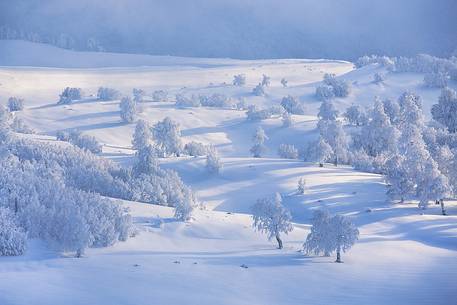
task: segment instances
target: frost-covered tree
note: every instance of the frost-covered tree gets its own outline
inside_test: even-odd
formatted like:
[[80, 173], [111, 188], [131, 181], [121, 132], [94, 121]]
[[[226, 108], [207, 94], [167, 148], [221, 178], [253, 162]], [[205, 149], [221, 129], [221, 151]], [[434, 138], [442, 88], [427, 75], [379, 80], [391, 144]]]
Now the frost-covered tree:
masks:
[[172, 155], [180, 156], [183, 146], [181, 138], [181, 131], [178, 123], [174, 121], [171, 118], [167, 117], [165, 119], [157, 123], [153, 127], [153, 138], [157, 145], [159, 152], [165, 157]]
[[331, 214], [326, 210], [315, 210], [312, 217], [311, 222], [312, 226], [310, 232], [307, 236], [305, 243], [303, 245], [304, 250], [306, 254], [313, 254], [318, 255], [322, 253], [326, 256], [330, 256], [331, 252], [332, 252], [334, 247], [329, 222], [330, 224]]
[[266, 87], [270, 86], [271, 80], [272, 79], [268, 76], [264, 74], [263, 73], [261, 85], [265, 87]]
[[254, 95], [259, 96], [265, 96], [266, 93], [265, 92], [264, 86], [260, 83], [255, 87], [254, 87], [252, 91]]
[[396, 101], [389, 99], [384, 99], [383, 102], [384, 110], [385, 114], [389, 117], [391, 125], [396, 125], [400, 119], [400, 110], [401, 112], [400, 106], [397, 101]]
[[292, 96], [289, 95], [285, 97], [284, 96], [281, 102], [281, 106], [289, 113], [294, 114], [301, 115], [305, 114], [305, 108], [303, 104], [296, 98]]
[[280, 144], [279, 148], [278, 149], [278, 154], [281, 158], [288, 159], [297, 159], [298, 157], [298, 150], [294, 145], [288, 144]]
[[157, 90], [152, 93], [152, 101], [155, 102], [167, 102], [168, 100], [168, 92], [164, 90]]
[[141, 174], [152, 175], [159, 173], [159, 164], [157, 158], [157, 152], [154, 146], [150, 144], [148, 144], [140, 148], [136, 151], [133, 167], [133, 174], [136, 176], [140, 176]]
[[335, 74], [326, 74], [325, 73], [323, 82], [327, 85], [332, 87], [334, 95], [337, 97], [343, 97], [343, 98], [348, 96], [351, 90], [351, 88], [350, 84], [346, 81], [341, 79], [337, 79]]
[[414, 182], [410, 179], [408, 170], [407, 170], [404, 157], [398, 154], [394, 154], [386, 161], [385, 166], [385, 177], [388, 187], [387, 195], [392, 199], [399, 199], [401, 203], [410, 195], [414, 193]]
[[146, 94], [145, 90], [134, 88], [132, 90], [133, 97], [134, 96], [133, 100], [137, 103], [139, 103], [143, 102], [144, 97]]
[[318, 117], [322, 120], [336, 120], [338, 116], [338, 112], [335, 107], [333, 103], [329, 100], [324, 100], [321, 104], [320, 109], [319, 107]]
[[233, 85], [236, 86], [244, 86], [246, 83], [246, 78], [244, 74], [237, 74], [239, 75], [234, 75], [233, 81]]
[[218, 174], [222, 168], [223, 166], [222, 162], [221, 161], [217, 150], [214, 146], [210, 145], [207, 150], [206, 167], [207, 171], [211, 174]]
[[282, 204], [281, 194], [277, 193], [273, 196], [264, 198], [257, 200], [256, 204], [252, 207], [253, 227], [257, 230], [268, 235], [268, 239], [270, 240], [274, 237], [278, 243], [278, 248], [283, 249], [283, 243], [281, 239], [281, 233], [287, 234], [294, 229], [291, 223], [292, 218], [290, 213]]
[[329, 100], [333, 99], [335, 96], [335, 94], [332, 86], [326, 85], [325, 84], [317, 87], [316, 88], [315, 95], [317, 99], [322, 101]]
[[367, 125], [361, 130], [361, 142], [364, 149], [369, 155], [375, 157], [383, 153], [393, 151], [396, 147], [399, 136], [399, 131], [395, 127], [391, 125], [389, 117], [385, 113], [383, 103], [378, 99], [376, 99], [371, 113], [371, 118]]
[[23, 110], [24, 106], [24, 100], [20, 98], [14, 97], [10, 97], [8, 100], [8, 108], [10, 112], [19, 111]]
[[306, 180], [302, 177], [301, 177], [298, 182], [297, 189], [297, 194], [304, 194], [306, 189]]
[[287, 79], [283, 78], [282, 77], [281, 81], [280, 81], [284, 89], [285, 88], [288, 86], [288, 82]]
[[0, 256], [14, 256], [21, 255], [25, 252], [26, 248], [26, 234], [23, 229], [23, 228], [18, 225], [18, 220], [16, 215], [8, 208], [0, 206]]
[[99, 87], [97, 93], [97, 99], [103, 101], [117, 100], [117, 99], [121, 98], [121, 94], [118, 90], [111, 88], [103, 87]]
[[188, 221], [191, 219], [192, 213], [197, 203], [196, 199], [190, 188], [185, 188], [183, 192], [179, 197], [176, 203], [175, 204], [175, 213], [174, 215], [177, 220], [184, 221]]
[[250, 150], [250, 151], [253, 155], [253, 157], [258, 158], [260, 158], [266, 151], [267, 150], [265, 145], [264, 144], [267, 139], [268, 141], [268, 137], [266, 135], [264, 130], [259, 126], [256, 131], [256, 132], [253, 137], [253, 145]]
[[[430, 200], [439, 201], [443, 202], [444, 198], [446, 198], [450, 193], [450, 188], [447, 177], [446, 177], [439, 171], [438, 166], [434, 160], [430, 158], [425, 163], [423, 172], [422, 172], [418, 182], [417, 189], [417, 195], [419, 199], [419, 207], [423, 209], [427, 208]], [[443, 215], [445, 214], [444, 206], [441, 202]]]
[[317, 141], [310, 144], [308, 148], [308, 153], [307, 160], [315, 162], [318, 162], [320, 167], [323, 167], [324, 163], [330, 160], [330, 159], [334, 153], [332, 148], [331, 147], [325, 140], [322, 136], [319, 136], [319, 137]]
[[144, 148], [150, 144], [152, 140], [152, 135], [151, 128], [148, 123], [144, 120], [138, 120], [136, 124], [135, 129], [133, 136], [132, 143], [134, 149], [139, 150], [143, 149]]
[[208, 150], [207, 146], [203, 144], [198, 142], [192, 141], [193, 142], [186, 143], [184, 146], [184, 152], [188, 155], [196, 157], [198, 156], [202, 156], [207, 154]]
[[357, 240], [359, 235], [359, 231], [350, 220], [350, 219], [344, 216], [340, 215], [331, 216], [326, 210], [316, 210], [313, 216], [311, 231], [308, 235], [304, 244], [304, 249], [307, 254], [313, 253], [317, 255], [322, 253], [326, 256], [330, 256], [331, 253], [336, 251], [337, 255], [336, 262], [341, 263], [341, 252], [345, 252], [351, 248]]
[[349, 158], [349, 143], [350, 139], [344, 130], [342, 125], [340, 121], [326, 120], [321, 120], [318, 124], [319, 131], [324, 140], [329, 144], [333, 152], [333, 161], [336, 167], [340, 163], [344, 163], [348, 162]]
[[384, 82], [386, 78], [384, 74], [377, 72], [373, 75], [373, 81], [374, 83], [379, 84]]
[[138, 113], [137, 103], [129, 97], [123, 97], [119, 105], [120, 111], [120, 116], [123, 122], [126, 123], [131, 123], [135, 121], [137, 117]]
[[81, 88], [74, 88], [66, 87], [60, 95], [59, 101], [58, 104], [70, 104], [74, 101], [82, 99], [83, 93]]
[[291, 114], [289, 112], [285, 111], [282, 115], [282, 126], [286, 128], [292, 126], [293, 122], [293, 120]]
[[363, 125], [367, 123], [368, 119], [364, 109], [357, 105], [351, 105], [351, 106], [347, 108], [345, 113], [343, 115], [349, 124], [357, 126]]
[[441, 94], [439, 98], [438, 103], [433, 105], [431, 111], [433, 119], [447, 127], [449, 132], [454, 133], [457, 131], [457, 92], [449, 88], [444, 88], [441, 92]]
[[359, 234], [359, 230], [355, 226], [348, 217], [341, 215], [336, 215], [331, 218], [329, 223], [332, 237], [334, 246], [334, 251], [336, 251], [337, 256], [336, 260], [337, 264], [342, 262], [341, 257], [341, 252], [345, 252], [351, 248], [355, 243], [358, 239]]

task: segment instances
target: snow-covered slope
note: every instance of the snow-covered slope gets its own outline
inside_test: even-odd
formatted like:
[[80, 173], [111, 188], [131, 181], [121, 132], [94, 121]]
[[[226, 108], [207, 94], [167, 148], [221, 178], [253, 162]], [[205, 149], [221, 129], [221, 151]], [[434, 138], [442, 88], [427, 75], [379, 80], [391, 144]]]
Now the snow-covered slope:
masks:
[[[365, 304], [454, 304], [457, 275], [457, 204], [448, 203], [449, 217], [440, 216], [438, 207], [432, 206], [423, 216], [414, 204], [394, 205], [387, 201], [382, 176], [358, 172], [346, 167], [318, 167], [304, 162], [278, 159], [276, 152], [280, 143], [302, 146], [315, 136], [316, 112], [320, 104], [314, 97], [314, 89], [325, 73], [335, 73], [353, 83], [353, 91], [348, 98], [336, 100], [340, 110], [353, 103], [369, 105], [375, 96], [397, 98], [404, 90], [413, 90], [423, 97], [426, 112], [437, 99], [439, 91], [422, 87], [422, 74], [388, 74], [384, 85], [372, 84], [372, 74], [383, 69], [373, 65], [354, 71], [351, 63], [340, 61], [279, 60], [239, 61], [224, 59], [201, 59], [75, 52], [29, 43], [0, 41], [0, 91], [1, 104], [14, 95], [25, 99], [25, 110], [16, 114], [38, 133], [35, 138], [48, 142], [57, 131], [76, 128], [104, 142], [103, 156], [128, 164], [132, 158], [131, 140], [134, 125], [121, 123], [119, 116], [119, 101], [100, 102], [92, 98], [69, 105], [56, 105], [60, 93], [65, 86], [80, 87], [89, 95], [94, 95], [99, 86], [112, 86], [128, 96], [133, 88], [145, 89], [149, 96], [153, 90], [167, 89], [172, 97], [177, 93], [191, 95], [219, 93], [235, 97], [244, 97], [247, 103], [265, 107], [278, 104], [284, 95], [298, 96], [307, 106], [306, 115], [293, 115], [294, 125], [284, 129], [279, 118], [247, 123], [244, 111], [200, 107], [196, 108], [176, 109], [173, 102], [164, 103], [144, 102], [141, 117], [153, 124], [168, 115], [180, 123], [185, 142], [192, 140], [215, 145], [220, 153], [224, 167], [220, 176], [209, 176], [204, 169], [205, 158], [180, 157], [162, 160], [162, 166], [175, 169], [196, 192], [203, 205], [190, 223], [174, 222], [170, 208], [127, 201], [139, 230], [137, 237], [108, 248], [89, 250], [84, 258], [76, 259], [59, 254], [37, 241], [32, 241], [26, 256], [0, 259], [0, 305], [35, 304]], [[343, 258], [346, 264], [333, 264], [333, 258], [303, 256], [299, 251], [309, 229], [310, 217], [313, 210], [321, 207], [353, 217], [361, 232], [360, 241]], [[274, 244], [251, 229], [250, 208], [256, 199], [278, 191], [284, 196], [284, 205], [291, 210], [295, 229], [285, 239], [285, 250], [276, 250]], [[250, 158], [251, 138], [258, 124], [264, 128], [269, 138], [266, 144], [269, 150], [264, 158]], [[260, 80], [263, 73], [271, 76], [272, 82], [265, 97], [252, 96], [251, 90]], [[247, 84], [243, 88], [230, 85], [233, 74], [246, 74]], [[299, 177], [307, 180], [307, 192], [303, 195], [294, 194]], [[284, 76], [290, 85], [284, 89], [279, 82]]]

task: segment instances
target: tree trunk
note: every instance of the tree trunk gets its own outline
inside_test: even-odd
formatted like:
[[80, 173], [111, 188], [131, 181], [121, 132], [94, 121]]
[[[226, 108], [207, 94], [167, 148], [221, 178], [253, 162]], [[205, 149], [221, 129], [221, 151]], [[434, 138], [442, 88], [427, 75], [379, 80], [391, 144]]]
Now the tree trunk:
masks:
[[279, 235], [280, 234], [276, 234], [276, 239], [278, 243], [278, 249], [282, 249], [283, 248], [283, 244], [281, 239]]
[[441, 206], [442, 215], [444, 216], [447, 215], [446, 212], [444, 204], [444, 199], [440, 199], [439, 202]]
[[337, 250], [337, 258], [335, 262], [340, 263], [342, 263], [341, 258], [341, 247], [339, 242], [338, 241]]
[[323, 163], [319, 163], [319, 167], [324, 167]]
[[440, 204], [440, 200], [435, 200], [435, 204], [438, 205]]
[[15, 199], [15, 214], [19, 213], [18, 212], [18, 201], [16, 197]]

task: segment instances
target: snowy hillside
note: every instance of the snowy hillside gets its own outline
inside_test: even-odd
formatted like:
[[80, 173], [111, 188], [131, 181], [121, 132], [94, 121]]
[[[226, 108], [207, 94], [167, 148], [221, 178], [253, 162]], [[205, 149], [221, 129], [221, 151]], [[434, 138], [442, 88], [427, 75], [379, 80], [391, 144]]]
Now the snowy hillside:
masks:
[[[0, 40], [0, 101], [4, 106], [10, 96], [24, 98], [24, 109], [13, 114], [36, 133], [17, 136], [45, 143], [67, 145], [55, 139], [58, 132], [76, 130], [96, 138], [103, 146], [99, 155], [127, 167], [136, 161], [132, 138], [136, 124], [122, 122], [119, 113], [120, 98], [102, 102], [96, 98], [98, 87], [111, 87], [130, 97], [133, 87], [145, 92], [138, 117], [152, 125], [168, 117], [179, 123], [184, 144], [193, 141], [215, 146], [224, 165], [219, 174], [209, 175], [205, 167], [206, 157], [176, 156], [158, 159], [162, 168], [176, 170], [184, 182], [193, 189], [200, 203], [189, 222], [175, 221], [171, 207], [124, 200], [122, 205], [129, 208], [138, 233], [133, 237], [109, 247], [88, 249], [83, 258], [74, 258], [71, 253], [57, 251], [41, 240], [30, 240], [25, 255], [16, 257], [0, 257], [0, 305], [38, 304], [260, 304], [454, 304], [456, 299], [457, 261], [457, 202], [446, 201], [447, 216], [442, 216], [440, 205], [431, 204], [427, 210], [419, 210], [416, 202], [393, 203], [386, 195], [387, 188], [383, 176], [354, 170], [348, 165], [319, 167], [316, 163], [278, 158], [279, 144], [292, 144], [300, 150], [318, 137], [317, 116], [321, 102], [315, 96], [315, 90], [327, 72], [351, 83], [352, 91], [347, 98], [334, 98], [334, 105], [341, 113], [351, 105], [371, 106], [375, 97], [397, 99], [404, 92], [410, 90], [421, 96], [425, 117], [431, 119], [430, 109], [438, 100], [440, 89], [424, 87], [424, 73], [388, 73], [385, 67], [375, 64], [356, 69], [352, 63], [338, 60], [307, 60], [303, 59], [259, 60], [204, 59], [104, 53], [76, 52], [28, 42]], [[349, 216], [360, 231], [359, 241], [343, 256], [344, 264], [333, 264], [335, 258], [303, 254], [303, 244], [310, 229], [313, 212], [324, 207], [331, 213]], [[304, 114], [291, 114], [293, 125], [284, 128], [281, 116], [274, 115], [262, 121], [246, 120], [246, 110], [233, 107], [176, 107], [176, 95], [180, 94], [188, 98], [218, 94], [263, 109], [279, 105], [285, 95], [295, 96], [304, 107]], [[282, 195], [283, 204], [291, 213], [294, 230], [284, 237], [284, 250], [275, 249], [276, 244], [252, 228], [251, 207], [257, 200], [276, 192]], [[253, 158], [250, 152], [253, 136], [260, 125], [268, 137], [265, 143], [267, 150], [260, 158]], [[59, 97], [65, 87], [81, 88], [86, 97], [71, 103], [58, 105]], [[263, 96], [254, 95], [252, 91], [264, 74], [272, 79]], [[169, 101], [153, 102], [153, 91], [167, 90]], [[244, 74], [247, 82], [242, 86], [232, 86], [233, 75]], [[306, 179], [305, 194], [297, 194], [297, 183], [301, 177]], [[386, 73], [386, 80], [379, 84], [373, 82], [374, 73]], [[449, 87], [457, 89], [457, 84], [450, 80]], [[287, 80], [287, 87], [281, 84], [282, 79]]]

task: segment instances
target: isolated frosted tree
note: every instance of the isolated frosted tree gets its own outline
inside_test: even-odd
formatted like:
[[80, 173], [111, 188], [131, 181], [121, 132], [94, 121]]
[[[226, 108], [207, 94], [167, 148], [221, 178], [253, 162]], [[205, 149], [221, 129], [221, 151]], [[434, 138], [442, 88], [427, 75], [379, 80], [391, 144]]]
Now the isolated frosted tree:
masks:
[[263, 73], [261, 85], [265, 87], [271, 86], [270, 85], [271, 81], [270, 77], [264, 74]]
[[214, 146], [210, 145], [207, 150], [206, 167], [207, 171], [211, 174], [217, 174], [219, 173], [223, 166], [223, 165], [218, 154], [217, 150]]
[[115, 100], [119, 99], [121, 97], [121, 93], [117, 90], [112, 88], [103, 87], [99, 87], [98, 91], [97, 92], [97, 99], [104, 101]]
[[321, 120], [330, 120], [335, 121], [338, 116], [338, 112], [331, 101], [329, 100], [324, 100], [321, 105], [319, 109], [318, 116]]
[[359, 234], [359, 230], [355, 226], [346, 216], [340, 215], [336, 215], [331, 218], [330, 223], [330, 227], [332, 238], [334, 241], [335, 249], [337, 256], [336, 262], [341, 264], [341, 252], [345, 252], [351, 248], [355, 243], [358, 239]]
[[256, 132], [253, 137], [253, 145], [250, 150], [250, 151], [253, 155], [253, 157], [258, 158], [259, 158], [263, 155], [262, 154], [266, 152], [266, 147], [264, 144], [267, 139], [268, 141], [268, 138], [265, 133], [263, 129], [259, 126], [256, 131]]
[[447, 127], [449, 132], [454, 133], [457, 131], [457, 92], [449, 88], [444, 88], [441, 92], [441, 94], [439, 98], [438, 103], [433, 105], [431, 111], [433, 119]]
[[145, 90], [134, 88], [132, 90], [133, 97], [134, 96], [133, 100], [137, 103], [139, 103], [143, 102], [144, 97], [146, 94]]
[[379, 84], [384, 82], [386, 77], [385, 76], [384, 74], [377, 72], [373, 75], [373, 81], [374, 83]]
[[81, 99], [83, 94], [81, 88], [74, 88], [66, 87], [60, 95], [60, 98], [58, 104], [69, 104], [76, 100], [80, 100]]
[[301, 115], [305, 113], [305, 108], [303, 104], [296, 98], [292, 96], [289, 95], [285, 97], [284, 96], [281, 102], [281, 106], [286, 110], [286, 112], [293, 114]]
[[241, 74], [237, 74], [239, 75], [234, 75], [233, 84], [235, 86], [244, 86], [246, 83], [246, 79], [245, 75]]
[[351, 105], [351, 106], [347, 108], [345, 113], [343, 115], [349, 124], [353, 125], [358, 126], [366, 124], [367, 120], [366, 114], [365, 112], [360, 106], [356, 105]]
[[306, 180], [302, 177], [301, 177], [298, 182], [297, 189], [297, 194], [304, 194], [306, 189]]
[[8, 208], [0, 206], [0, 256], [14, 256], [21, 255], [25, 252], [26, 246], [26, 234], [22, 228], [18, 224], [18, 220], [16, 215]]
[[285, 89], [288, 85], [288, 83], [287, 79], [283, 78], [282, 78], [280, 82], [281, 82], [282, 85]]
[[281, 233], [287, 234], [294, 229], [291, 223], [292, 218], [290, 213], [282, 204], [281, 194], [277, 193], [273, 196], [264, 198], [257, 200], [257, 203], [252, 207], [253, 227], [257, 230], [268, 235], [268, 239], [270, 240], [274, 237], [278, 243], [278, 248], [283, 249], [283, 243], [281, 237]]
[[181, 137], [181, 131], [178, 123], [174, 121], [171, 118], [167, 117], [165, 119], [157, 123], [153, 127], [153, 138], [156, 143], [159, 150], [164, 157], [172, 155], [180, 156], [183, 147]]
[[340, 215], [331, 216], [326, 210], [316, 210], [313, 215], [311, 231], [308, 235], [304, 244], [304, 249], [307, 254], [313, 253], [317, 255], [322, 253], [326, 256], [330, 256], [331, 253], [336, 251], [337, 255], [336, 262], [341, 263], [341, 252], [345, 252], [353, 246], [357, 240], [359, 235], [359, 231], [350, 220], [350, 219], [344, 216]]
[[133, 146], [134, 149], [139, 150], [140, 150], [149, 145], [152, 140], [152, 135], [151, 128], [148, 123], [144, 120], [138, 120], [136, 124], [132, 142]]
[[326, 210], [315, 210], [311, 222], [312, 226], [310, 232], [307, 236], [305, 243], [303, 245], [304, 250], [306, 254], [313, 254], [318, 255], [322, 253], [326, 256], [330, 256], [330, 255], [333, 250], [334, 246], [331, 234], [330, 225], [329, 225], [331, 217], [330, 213]]
[[138, 111], [136, 102], [134, 101], [129, 97], [123, 97], [119, 105], [120, 109], [120, 116], [123, 122], [127, 123], [131, 123], [134, 122], [137, 117]]
[[193, 210], [197, 203], [195, 196], [189, 188], [185, 188], [175, 204], [175, 213], [174, 215], [177, 220], [182, 221], [189, 221], [191, 218]]
[[285, 111], [282, 115], [282, 126], [286, 128], [292, 126], [293, 122], [291, 114], [289, 112]]
[[23, 110], [24, 106], [24, 100], [20, 98], [14, 97], [10, 97], [8, 100], [8, 108], [10, 112], [19, 111]]
[[265, 91], [264, 86], [260, 83], [255, 87], [254, 87], [252, 92], [253, 92], [254, 95], [259, 96], [265, 96]]

